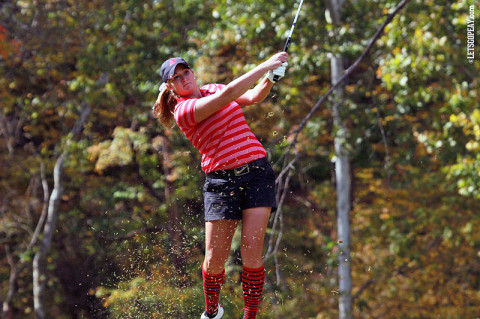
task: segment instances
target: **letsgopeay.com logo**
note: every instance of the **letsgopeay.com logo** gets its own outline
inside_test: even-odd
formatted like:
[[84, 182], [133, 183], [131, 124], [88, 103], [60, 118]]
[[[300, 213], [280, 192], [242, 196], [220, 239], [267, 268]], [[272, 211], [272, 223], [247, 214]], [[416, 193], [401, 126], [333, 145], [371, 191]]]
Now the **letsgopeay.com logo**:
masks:
[[475, 18], [475, 8], [472, 4], [469, 8], [469, 15], [467, 18], [467, 59], [471, 65], [472, 63], [473, 65], [475, 54], [475, 28], [474, 24]]

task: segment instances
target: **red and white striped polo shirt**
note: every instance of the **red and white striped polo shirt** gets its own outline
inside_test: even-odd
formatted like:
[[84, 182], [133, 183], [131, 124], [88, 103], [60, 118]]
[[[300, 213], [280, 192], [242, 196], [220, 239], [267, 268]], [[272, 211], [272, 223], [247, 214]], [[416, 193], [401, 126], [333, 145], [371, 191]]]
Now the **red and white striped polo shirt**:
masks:
[[[174, 115], [176, 121], [181, 130], [194, 146], [198, 148], [202, 156], [201, 166], [203, 171], [207, 173], [218, 170], [234, 168], [266, 156], [266, 152], [264, 148], [255, 136], [247, 124], [241, 107], [235, 102], [230, 103], [203, 121], [196, 123], [194, 115], [197, 98], [188, 99], [182, 98], [177, 98], [178, 103], [175, 108]], [[207, 96], [223, 89], [226, 85], [218, 84], [209, 84], [200, 88], [202, 95]]]

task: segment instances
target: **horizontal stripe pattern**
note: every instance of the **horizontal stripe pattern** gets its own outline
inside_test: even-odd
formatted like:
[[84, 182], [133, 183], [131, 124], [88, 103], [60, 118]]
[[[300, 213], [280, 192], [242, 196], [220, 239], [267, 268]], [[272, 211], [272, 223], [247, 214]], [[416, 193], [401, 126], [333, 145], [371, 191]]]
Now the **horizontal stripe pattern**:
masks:
[[[180, 128], [185, 135], [200, 152], [202, 155], [202, 169], [207, 173], [218, 170], [234, 168], [266, 156], [266, 153], [264, 148], [255, 136], [249, 127], [246, 121], [241, 107], [235, 102], [230, 103], [206, 119], [198, 123], [195, 122], [195, 106], [197, 99], [191, 99], [177, 98], [178, 103], [175, 109], [174, 115], [177, 123]], [[209, 84], [204, 86], [200, 89], [203, 96], [208, 96], [221, 90], [226, 86], [219, 84]]]
[[262, 294], [264, 284], [265, 280], [265, 270], [264, 266], [257, 269], [252, 269], [243, 267], [242, 276], [242, 282], [244, 298], [245, 306], [244, 316], [243, 319], [255, 319]]
[[202, 266], [202, 276], [204, 289], [205, 305], [205, 309], [208, 314], [213, 314], [217, 311], [219, 299], [220, 292], [225, 280], [225, 269], [219, 274], [214, 274], [214, 275], [206, 273]]

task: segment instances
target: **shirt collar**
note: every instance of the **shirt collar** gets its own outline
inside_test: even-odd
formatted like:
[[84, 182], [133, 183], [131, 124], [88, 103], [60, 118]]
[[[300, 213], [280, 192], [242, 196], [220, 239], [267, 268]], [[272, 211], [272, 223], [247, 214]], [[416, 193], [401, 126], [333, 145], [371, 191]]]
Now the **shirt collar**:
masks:
[[[200, 88], [201, 95], [204, 96], [208, 95], [208, 93], [216, 93], [212, 90], [208, 90], [207, 88], [204, 87]], [[179, 103], [190, 99], [192, 98], [180, 97], [176, 97], [177, 103]]]

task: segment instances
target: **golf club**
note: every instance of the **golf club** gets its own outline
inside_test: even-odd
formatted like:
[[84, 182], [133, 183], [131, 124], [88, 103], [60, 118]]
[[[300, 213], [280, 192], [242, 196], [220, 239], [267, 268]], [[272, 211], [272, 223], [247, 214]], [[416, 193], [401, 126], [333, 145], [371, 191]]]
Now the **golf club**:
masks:
[[[289, 43], [290, 45], [292, 35], [300, 12], [301, 8], [303, 4], [303, 0], [301, 0], [295, 17], [291, 28], [290, 33], [285, 44], [283, 51], [286, 52], [288, 51]], [[279, 76], [277, 75], [275, 75], [273, 79], [276, 83], [278, 80]]]

